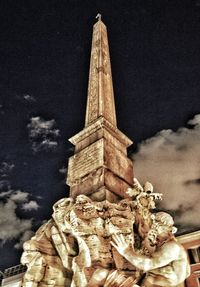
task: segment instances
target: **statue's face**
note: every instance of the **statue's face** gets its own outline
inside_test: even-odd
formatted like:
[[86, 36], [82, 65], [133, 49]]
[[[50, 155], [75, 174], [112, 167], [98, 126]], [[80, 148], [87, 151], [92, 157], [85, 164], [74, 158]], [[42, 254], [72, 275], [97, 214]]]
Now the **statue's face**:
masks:
[[154, 219], [153, 218], [153, 223], [150, 230], [149, 231], [147, 236], [150, 244], [151, 246], [156, 245], [156, 244], [165, 240], [169, 237], [172, 227], [168, 225], [164, 224], [163, 223], [163, 222], [154, 221]]
[[75, 202], [76, 206], [77, 204], [82, 205], [83, 205], [87, 203], [91, 202], [91, 199], [88, 197], [84, 195], [78, 195]]
[[165, 212], [158, 212], [157, 214], [156, 212], [152, 218], [153, 222], [151, 229], [155, 230], [155, 231], [157, 234], [157, 241], [160, 242], [161, 242], [169, 238], [172, 233], [173, 227], [174, 222], [172, 216]]
[[150, 229], [147, 235], [149, 242], [150, 246], [154, 246], [157, 242], [157, 231], [153, 228], [151, 229]]
[[158, 222], [155, 225], [154, 223], [152, 227], [153, 229], [156, 234], [156, 240], [157, 244], [161, 243], [170, 237], [172, 227], [167, 225], [162, 224], [164, 223]]
[[170, 227], [166, 225], [160, 224], [158, 222], [157, 229], [158, 234], [164, 233], [170, 231], [171, 227]]
[[86, 219], [91, 217], [96, 211], [95, 205], [94, 204], [90, 198], [84, 195], [78, 195], [75, 202], [75, 211], [77, 214], [79, 216]]
[[169, 235], [171, 231], [172, 227], [166, 225], [160, 224], [158, 224], [157, 229], [158, 235], [158, 239], [162, 240], [163, 239], [164, 239], [169, 236]]

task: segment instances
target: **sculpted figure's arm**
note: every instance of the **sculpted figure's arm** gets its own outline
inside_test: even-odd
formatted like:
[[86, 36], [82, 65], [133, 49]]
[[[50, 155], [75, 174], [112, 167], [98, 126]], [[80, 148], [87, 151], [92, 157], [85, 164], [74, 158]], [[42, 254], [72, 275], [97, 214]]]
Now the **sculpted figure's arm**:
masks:
[[142, 255], [138, 254], [126, 243], [124, 238], [123, 235], [113, 235], [111, 243], [124, 258], [125, 258], [133, 265], [137, 268], [146, 272], [150, 270], [165, 266], [171, 262], [178, 259], [180, 250], [179, 246], [176, 242], [172, 241], [170, 241], [164, 244], [163, 245], [158, 251], [155, 251], [151, 257], [149, 257]]

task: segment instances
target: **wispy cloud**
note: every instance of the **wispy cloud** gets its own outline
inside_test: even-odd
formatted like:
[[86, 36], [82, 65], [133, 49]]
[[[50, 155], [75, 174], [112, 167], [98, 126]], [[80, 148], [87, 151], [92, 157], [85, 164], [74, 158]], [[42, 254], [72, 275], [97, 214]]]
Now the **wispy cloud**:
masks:
[[0, 198], [5, 198], [9, 197], [12, 193], [12, 190], [7, 190], [9, 191], [4, 191], [0, 193]]
[[63, 166], [61, 166], [63, 167], [59, 169], [59, 173], [66, 175], [67, 173], [67, 167]]
[[22, 209], [27, 211], [36, 210], [40, 207], [39, 206], [36, 201], [31, 200], [30, 202], [26, 203], [25, 202], [22, 206]]
[[20, 238], [19, 240], [14, 246], [15, 249], [21, 249], [23, 245], [23, 243], [31, 238], [34, 234], [35, 233], [31, 230], [26, 230]]
[[31, 102], [35, 102], [36, 100], [34, 97], [28, 94], [24, 94], [26, 95], [23, 95], [23, 97], [26, 101]]
[[20, 190], [16, 190], [12, 189], [11, 184], [9, 180], [0, 180], [0, 199], [5, 199], [3, 200], [9, 199], [17, 203], [21, 203], [26, 202], [28, 201], [29, 193]]
[[5, 161], [1, 163], [0, 168], [0, 176], [2, 177], [6, 177], [11, 174], [11, 173], [13, 170], [15, 166], [13, 163], [9, 163]]
[[200, 227], [200, 215], [199, 211], [200, 191], [200, 149], [199, 145], [200, 141], [200, 115], [196, 115], [193, 119], [188, 122], [188, 127], [181, 127], [176, 131], [168, 130], [164, 130], [160, 132], [153, 137], [141, 143], [139, 147], [139, 151], [133, 155], [135, 175], [142, 183], [147, 180], [152, 182], [156, 190], [164, 194], [161, 207], [170, 211], [170, 209], [175, 216], [175, 222], [184, 229], [188, 227]]
[[18, 191], [13, 191], [11, 195], [10, 194], [10, 199], [16, 202], [24, 202], [28, 200], [28, 198], [29, 194], [26, 192], [22, 192], [24, 191], [16, 190]]
[[11, 189], [11, 185], [9, 180], [7, 179], [0, 179], [0, 191], [5, 192], [9, 191]]
[[31, 103], [36, 102], [36, 101], [35, 97], [29, 94], [19, 94], [21, 95], [17, 94], [16, 97], [16, 98], [22, 102], [26, 102]]
[[13, 200], [9, 199], [4, 203], [0, 203], [0, 240], [3, 245], [6, 241], [8, 241], [14, 239], [18, 239], [23, 233], [29, 230], [31, 230], [32, 226], [32, 220], [30, 219], [22, 219], [17, 216], [16, 211], [17, 205]]
[[53, 151], [58, 145], [58, 139], [60, 135], [60, 133], [59, 129], [56, 129], [56, 123], [54, 119], [50, 120], [46, 120], [38, 116], [39, 117], [31, 117], [30, 122], [27, 126], [27, 127], [29, 131], [29, 137], [31, 141], [32, 145], [32, 148], [35, 153], [42, 151]]
[[0, 206], [0, 240], [1, 246], [6, 242], [15, 239], [16, 241], [15, 248], [20, 248], [23, 242], [28, 239], [28, 235], [32, 236], [32, 230], [33, 224], [32, 219], [25, 219], [18, 216], [16, 210], [19, 209], [26, 211], [37, 210], [39, 206], [36, 201], [29, 199], [30, 195], [26, 192], [19, 190], [14, 190], [10, 188], [9, 182], [6, 187], [6, 184], [2, 185], [3, 189], [0, 190], [0, 197], [1, 201]]

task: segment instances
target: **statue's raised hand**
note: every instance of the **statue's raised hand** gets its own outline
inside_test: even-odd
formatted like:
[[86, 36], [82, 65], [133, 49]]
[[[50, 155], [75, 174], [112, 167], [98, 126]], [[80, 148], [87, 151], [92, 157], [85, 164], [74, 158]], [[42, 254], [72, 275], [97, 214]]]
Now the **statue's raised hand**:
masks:
[[112, 246], [116, 248], [119, 253], [123, 256], [125, 255], [125, 251], [127, 251], [128, 250], [130, 246], [125, 240], [124, 236], [121, 234], [116, 234], [112, 235], [112, 241], [110, 242]]

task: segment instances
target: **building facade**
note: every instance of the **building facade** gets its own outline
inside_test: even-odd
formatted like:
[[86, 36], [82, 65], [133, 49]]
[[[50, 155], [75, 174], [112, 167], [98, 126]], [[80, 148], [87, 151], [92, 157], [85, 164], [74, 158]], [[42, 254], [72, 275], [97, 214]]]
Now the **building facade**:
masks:
[[196, 231], [196, 232], [189, 233], [178, 237], [179, 242], [183, 245], [187, 252], [190, 263], [191, 269], [191, 273], [190, 277], [186, 279], [185, 284], [181, 285], [187, 287], [199, 287], [200, 285], [200, 231]]
[[20, 287], [21, 285], [22, 278], [26, 270], [26, 266], [24, 266], [21, 264], [5, 269], [4, 272], [1, 272], [2, 277], [1, 286], [12, 287]]

